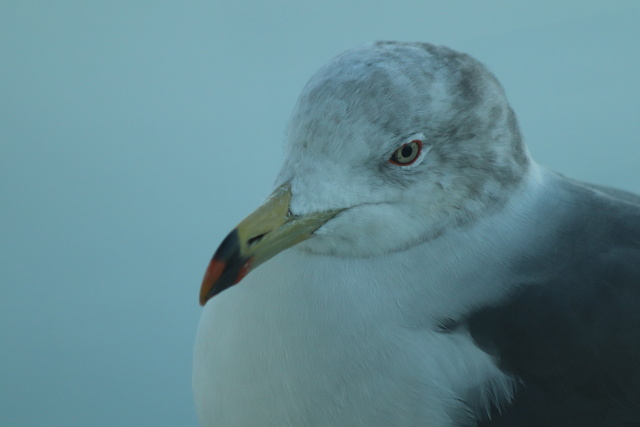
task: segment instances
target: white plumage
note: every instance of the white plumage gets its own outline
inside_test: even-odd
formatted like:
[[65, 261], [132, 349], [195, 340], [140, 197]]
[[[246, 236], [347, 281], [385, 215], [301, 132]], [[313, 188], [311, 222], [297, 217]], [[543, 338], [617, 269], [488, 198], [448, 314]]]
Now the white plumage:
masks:
[[[514, 116], [496, 79], [481, 65], [469, 57], [444, 48], [423, 44], [377, 43], [345, 52], [320, 70], [306, 86], [295, 109], [289, 129], [286, 158], [275, 187], [289, 190], [287, 218], [306, 218], [320, 212], [334, 212], [299, 243], [294, 241], [229, 290], [240, 264], [220, 291], [203, 287], [203, 302], [224, 289], [205, 305], [198, 333], [194, 361], [194, 389], [199, 419], [203, 426], [438, 426], [469, 425], [489, 418], [493, 408], [509, 407], [515, 392], [525, 383], [522, 375], [501, 365], [500, 353], [484, 346], [485, 331], [478, 332], [471, 320], [478, 310], [512, 302], [523, 284], [542, 283], [552, 275], [547, 270], [526, 268], [523, 263], [550, 254], [574, 209], [576, 196], [564, 179], [537, 166], [524, 149]], [[212, 264], [224, 259], [217, 274], [226, 275], [232, 260], [251, 250], [252, 241], [259, 242], [270, 230], [239, 237], [240, 244], [223, 243]], [[389, 163], [390, 155], [409, 141], [420, 141], [423, 150], [411, 166]], [[243, 260], [241, 279], [253, 265], [248, 254]]]

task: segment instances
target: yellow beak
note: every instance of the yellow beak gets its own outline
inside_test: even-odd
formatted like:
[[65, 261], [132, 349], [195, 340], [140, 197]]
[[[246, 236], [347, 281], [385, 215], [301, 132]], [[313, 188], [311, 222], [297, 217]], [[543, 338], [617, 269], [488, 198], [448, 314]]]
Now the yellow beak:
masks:
[[266, 202], [241, 222], [223, 241], [215, 253], [205, 273], [200, 292], [200, 304], [204, 305], [209, 299], [228, 288], [241, 281], [250, 271], [282, 251], [312, 237], [315, 231], [343, 209], [332, 210], [301, 216], [292, 215], [289, 209], [289, 205], [291, 197], [291, 189], [289, 184], [284, 184], [273, 192]]

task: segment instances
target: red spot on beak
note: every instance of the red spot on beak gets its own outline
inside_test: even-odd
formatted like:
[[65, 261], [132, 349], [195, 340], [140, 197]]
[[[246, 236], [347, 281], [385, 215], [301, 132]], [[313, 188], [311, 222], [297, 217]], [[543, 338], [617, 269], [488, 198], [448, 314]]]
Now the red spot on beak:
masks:
[[[218, 280], [224, 270], [226, 265], [225, 261], [218, 260], [214, 258], [211, 261], [206, 271], [202, 282], [199, 301], [200, 301], [200, 305], [204, 305], [206, 303], [208, 294], [211, 289]], [[249, 271], [247, 270], [242, 277]]]
[[249, 272], [251, 270], [251, 266], [250, 263], [251, 259], [248, 259], [243, 265], [240, 269], [234, 283], [235, 284], [239, 283]]

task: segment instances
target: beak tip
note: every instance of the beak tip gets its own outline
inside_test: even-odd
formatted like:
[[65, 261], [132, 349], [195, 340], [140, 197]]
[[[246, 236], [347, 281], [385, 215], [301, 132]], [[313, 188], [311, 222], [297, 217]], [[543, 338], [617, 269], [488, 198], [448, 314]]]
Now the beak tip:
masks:
[[205, 273], [201, 286], [199, 298], [199, 302], [201, 306], [204, 306], [208, 300], [213, 296], [210, 294], [215, 285], [222, 274], [225, 268], [226, 262], [219, 260], [214, 257], [211, 261]]
[[[287, 183], [278, 188], [261, 207], [251, 214], [226, 236], [216, 251], [205, 273], [200, 290], [199, 301], [201, 306], [206, 305], [207, 301], [223, 291], [239, 282], [254, 268], [271, 257], [276, 253], [299, 242], [299, 239], [290, 237], [284, 238], [280, 235], [280, 241], [274, 247], [264, 246], [263, 237], [272, 230], [278, 229], [292, 219], [289, 213], [289, 204], [291, 197], [291, 185]], [[242, 241], [239, 235], [241, 229], [243, 234]], [[259, 248], [259, 243], [263, 243], [262, 249]]]

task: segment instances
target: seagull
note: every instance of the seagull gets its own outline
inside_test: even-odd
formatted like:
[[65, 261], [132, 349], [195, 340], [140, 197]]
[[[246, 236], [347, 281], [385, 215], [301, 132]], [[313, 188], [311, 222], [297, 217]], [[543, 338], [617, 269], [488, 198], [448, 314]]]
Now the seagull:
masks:
[[199, 299], [204, 306], [195, 344], [193, 384], [197, 411], [201, 426], [640, 426], [640, 196], [616, 189], [575, 181], [536, 164], [526, 149], [514, 114], [496, 77], [476, 59], [448, 48], [424, 43], [375, 42], [341, 53], [318, 71], [304, 87], [293, 112], [286, 136], [286, 158], [268, 199], [224, 238], [206, 271]]

